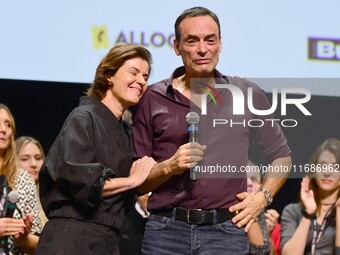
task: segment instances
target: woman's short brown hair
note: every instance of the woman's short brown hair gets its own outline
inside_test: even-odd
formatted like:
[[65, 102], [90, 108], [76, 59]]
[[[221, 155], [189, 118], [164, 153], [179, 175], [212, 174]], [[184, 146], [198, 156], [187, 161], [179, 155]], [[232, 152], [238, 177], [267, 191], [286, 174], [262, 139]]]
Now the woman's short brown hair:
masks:
[[87, 95], [95, 98], [99, 100], [103, 99], [110, 85], [107, 80], [107, 75], [114, 75], [118, 70], [127, 60], [135, 58], [140, 58], [144, 60], [148, 63], [149, 67], [149, 75], [151, 71], [152, 55], [148, 50], [142, 46], [128, 43], [120, 43], [111, 48], [110, 50], [98, 65], [93, 83], [87, 91]]

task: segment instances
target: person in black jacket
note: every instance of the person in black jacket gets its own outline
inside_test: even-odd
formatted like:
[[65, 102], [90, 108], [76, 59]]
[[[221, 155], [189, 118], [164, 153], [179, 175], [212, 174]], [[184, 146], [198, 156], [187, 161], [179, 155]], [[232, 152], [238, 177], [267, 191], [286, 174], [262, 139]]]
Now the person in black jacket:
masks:
[[87, 96], [80, 99], [80, 105], [71, 112], [51, 148], [45, 160], [39, 175], [41, 201], [45, 212], [49, 220], [45, 226], [38, 245], [36, 255], [61, 254], [106, 254], [119, 254], [117, 237], [121, 228], [127, 212], [131, 206], [134, 198], [134, 188], [141, 184], [147, 177], [155, 162], [151, 157], [144, 157], [132, 163], [133, 154], [131, 132], [129, 126], [121, 118], [124, 111], [129, 107], [138, 103], [146, 88], [152, 60], [150, 52], [143, 47], [124, 43], [113, 47], [103, 59], [97, 68], [95, 78], [93, 83], [87, 92]]

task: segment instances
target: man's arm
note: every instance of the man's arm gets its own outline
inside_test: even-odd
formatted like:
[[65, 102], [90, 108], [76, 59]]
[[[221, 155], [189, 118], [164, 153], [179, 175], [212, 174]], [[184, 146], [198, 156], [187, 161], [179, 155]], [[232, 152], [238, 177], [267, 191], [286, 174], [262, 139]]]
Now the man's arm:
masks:
[[[229, 208], [230, 212], [239, 212], [232, 220], [233, 223], [237, 224], [238, 227], [242, 227], [245, 226], [245, 231], [247, 232], [252, 224], [256, 219], [262, 209], [264, 209], [267, 205], [265, 194], [262, 192], [257, 192], [256, 194], [252, 195], [246, 192], [237, 194], [237, 199], [241, 201], [234, 205]], [[270, 173], [268, 172], [261, 187], [269, 192], [273, 197], [282, 186], [286, 180], [289, 174], [289, 171], [285, 172], [281, 171], [279, 177], [277, 173]], [[290, 156], [286, 156], [275, 160], [271, 164], [273, 168], [278, 169], [290, 169], [292, 160]]]
[[179, 175], [183, 173], [192, 167], [196, 166], [203, 158], [203, 152], [206, 148], [205, 144], [203, 146], [195, 142], [191, 143], [187, 143], [179, 147], [175, 154], [170, 158], [161, 162], [156, 164], [152, 169], [147, 179], [137, 190], [141, 193], [147, 193], [152, 191], [156, 189], [168, 180], [174, 175]]

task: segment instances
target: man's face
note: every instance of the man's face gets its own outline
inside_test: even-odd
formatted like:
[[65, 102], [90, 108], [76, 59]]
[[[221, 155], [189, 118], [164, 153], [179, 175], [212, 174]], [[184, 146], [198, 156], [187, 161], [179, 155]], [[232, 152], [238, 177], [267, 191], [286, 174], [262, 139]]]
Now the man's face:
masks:
[[177, 55], [182, 57], [183, 64], [186, 68], [186, 72], [192, 77], [213, 77], [213, 71], [217, 65], [222, 47], [222, 43], [219, 37], [219, 32], [217, 24], [210, 16], [199, 16], [185, 19], [181, 22], [179, 27], [180, 37], [180, 41], [174, 40], [174, 48]]

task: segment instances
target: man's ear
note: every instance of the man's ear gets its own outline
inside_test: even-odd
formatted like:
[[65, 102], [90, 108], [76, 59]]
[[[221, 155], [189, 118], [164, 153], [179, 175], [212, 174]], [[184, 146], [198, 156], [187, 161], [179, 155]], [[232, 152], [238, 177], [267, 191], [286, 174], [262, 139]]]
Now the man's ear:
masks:
[[179, 46], [180, 48], [179, 43], [176, 38], [175, 38], [173, 42], [174, 46], [174, 50], [176, 55], [179, 56], [181, 55], [180, 52]]
[[222, 38], [220, 38], [220, 42], [219, 53], [223, 52], [222, 51]]

